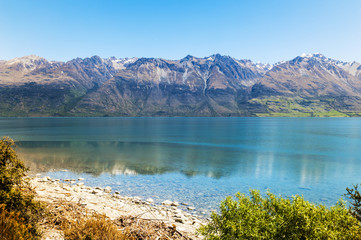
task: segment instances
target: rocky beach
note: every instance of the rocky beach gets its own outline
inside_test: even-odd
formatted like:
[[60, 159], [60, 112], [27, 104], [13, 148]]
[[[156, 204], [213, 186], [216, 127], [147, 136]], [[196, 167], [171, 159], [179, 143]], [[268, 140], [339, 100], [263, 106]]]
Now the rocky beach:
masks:
[[[110, 187], [100, 188], [102, 187], [91, 187], [84, 185], [82, 178], [76, 179], [53, 179], [47, 176], [43, 177], [37, 176], [30, 178], [30, 182], [37, 195], [37, 200], [53, 206], [53, 209], [57, 209], [62, 214], [66, 214], [62, 206], [66, 204], [73, 204], [79, 212], [95, 213], [103, 215], [114, 221], [124, 217], [128, 218], [137, 219], [137, 221], [145, 221], [161, 223], [167, 228], [172, 229], [178, 233], [177, 237], [171, 239], [201, 239], [196, 234], [196, 229], [207, 221], [192, 213], [195, 209], [191, 206], [187, 206], [188, 212], [178, 208], [180, 203], [168, 200], [163, 201], [161, 205], [156, 205], [152, 199], [143, 200], [138, 197], [130, 197], [122, 196], [117, 192], [112, 191]], [[61, 231], [55, 227], [44, 226], [44, 239], [64, 239]]]

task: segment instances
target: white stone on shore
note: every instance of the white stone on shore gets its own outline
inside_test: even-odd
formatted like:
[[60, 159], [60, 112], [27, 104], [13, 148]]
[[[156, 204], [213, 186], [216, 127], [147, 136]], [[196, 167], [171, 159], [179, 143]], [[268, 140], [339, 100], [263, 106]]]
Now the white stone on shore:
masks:
[[141, 202], [141, 198], [139, 197], [133, 197], [132, 201], [137, 204], [140, 204]]
[[[108, 188], [93, 187], [85, 186], [81, 181], [74, 185], [70, 185], [68, 179], [68, 183], [58, 182], [53, 183], [47, 179], [47, 180], [43, 182], [38, 178], [34, 178], [33, 183], [38, 194], [41, 198], [50, 199], [53, 201], [64, 200], [77, 203], [89, 210], [105, 214], [112, 219], [116, 219], [123, 215], [138, 216], [147, 219], [160, 219], [176, 225], [178, 231], [184, 231], [193, 234], [196, 228], [198, 228], [203, 222], [194, 215], [177, 208], [178, 204], [179, 203], [168, 200], [164, 201], [161, 205], [154, 205], [154, 200], [149, 198], [144, 201], [142, 201], [140, 197], [131, 197], [121, 196], [118, 191], [111, 195], [104, 193], [110, 189]], [[195, 209], [192, 207], [187, 205], [186, 209]]]
[[91, 193], [94, 194], [98, 194], [102, 192], [101, 190], [94, 188], [96, 189], [93, 189]]
[[111, 193], [112, 189], [110, 186], [106, 186], [108, 187], [105, 187], [104, 192], [107, 193]]
[[48, 180], [48, 178], [46, 177], [42, 177], [44, 178], [39, 179], [39, 182], [47, 182]]
[[172, 201], [168, 200], [166, 200], [162, 202], [162, 205], [169, 206], [173, 205], [172, 204]]
[[172, 201], [171, 206], [175, 206], [175, 207], [179, 205], [179, 203], [177, 202], [173, 202]]
[[191, 211], [195, 210], [195, 208], [190, 206], [188, 206], [187, 209]]
[[71, 191], [72, 189], [71, 188], [67, 186], [63, 186], [63, 189], [67, 191]]
[[82, 177], [78, 178], [79, 181], [83, 181], [84, 179], [85, 178], [80, 178]]

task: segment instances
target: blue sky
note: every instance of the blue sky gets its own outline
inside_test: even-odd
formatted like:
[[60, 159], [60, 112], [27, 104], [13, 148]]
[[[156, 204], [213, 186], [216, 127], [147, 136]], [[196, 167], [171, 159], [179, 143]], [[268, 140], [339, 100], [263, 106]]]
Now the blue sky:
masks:
[[242, 59], [272, 63], [282, 60], [287, 60], [303, 53], [321, 52], [329, 57], [346, 61], [361, 61], [361, 0], [272, 0], [217, 0], [130, 0], [126, 1], [76, 0], [0, 0], [0, 59], [6, 59], [33, 54], [39, 55], [51, 60], [69, 60], [76, 57], [85, 57], [96, 55], [106, 58], [112, 56], [119, 58], [126, 57], [160, 57], [168, 59], [180, 59], [189, 54], [199, 57], [203, 57], [218, 53]]

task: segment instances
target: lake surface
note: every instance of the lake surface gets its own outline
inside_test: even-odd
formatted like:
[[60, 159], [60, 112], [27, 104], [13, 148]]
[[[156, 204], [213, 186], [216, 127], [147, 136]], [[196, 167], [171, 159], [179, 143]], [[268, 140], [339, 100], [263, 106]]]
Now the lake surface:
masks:
[[196, 207], [199, 212], [216, 209], [222, 199], [239, 191], [247, 193], [250, 188], [260, 189], [263, 194], [269, 188], [272, 192], [286, 196], [301, 194], [308, 200], [329, 205], [335, 204], [345, 192], [345, 188], [361, 182], [361, 119], [355, 118], [0, 118], [0, 135], [12, 137], [17, 143], [18, 155], [27, 162], [30, 167], [52, 177], [61, 179], [85, 177], [85, 184], [93, 186], [111, 186], [114, 190], [128, 196], [139, 196], [144, 199], [151, 197], [158, 203], [168, 199], [187, 203]]

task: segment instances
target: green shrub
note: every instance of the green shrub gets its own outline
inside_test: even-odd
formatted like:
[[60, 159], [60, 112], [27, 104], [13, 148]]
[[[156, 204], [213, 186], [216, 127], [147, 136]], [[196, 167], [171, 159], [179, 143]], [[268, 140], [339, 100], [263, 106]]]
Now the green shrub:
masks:
[[358, 189], [358, 185], [354, 185], [353, 188], [346, 188], [347, 193], [346, 196], [351, 200], [350, 203], [351, 205], [350, 210], [352, 215], [355, 216], [361, 223], [361, 194], [359, 190]]
[[37, 239], [40, 235], [37, 225], [43, 213], [43, 206], [38, 202], [34, 200], [34, 192], [31, 188], [28, 182], [24, 180], [27, 169], [21, 160], [18, 158], [14, 149], [14, 142], [9, 138], [2, 138], [0, 141], [0, 204], [4, 204], [5, 210], [11, 213], [19, 214], [27, 225], [29, 226], [29, 230], [32, 235], [32, 239]]
[[228, 196], [221, 204], [220, 209], [220, 214], [213, 212], [211, 216], [211, 220], [209, 224], [200, 228], [199, 231], [207, 239], [361, 239], [361, 228], [356, 218], [350, 215], [343, 202], [339, 202], [335, 206], [328, 208], [322, 205], [316, 205], [304, 200], [303, 197], [297, 195], [290, 199], [279, 197], [269, 192], [267, 193], [267, 197], [262, 197], [258, 190], [250, 190], [250, 196], [238, 193], [236, 195], [236, 200]]
[[0, 140], [0, 191], [4, 191], [7, 192], [11, 191], [15, 187], [22, 187], [24, 184], [23, 178], [27, 170], [23, 162], [19, 160], [15, 152], [14, 147], [14, 141], [7, 137], [5, 137]]

